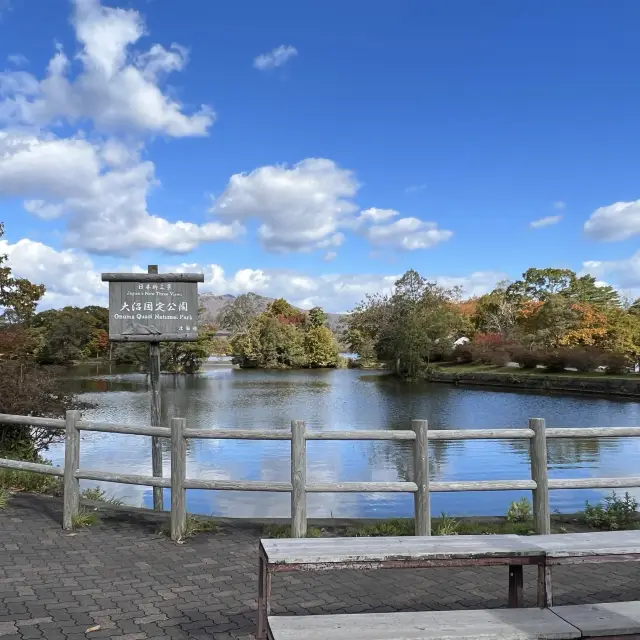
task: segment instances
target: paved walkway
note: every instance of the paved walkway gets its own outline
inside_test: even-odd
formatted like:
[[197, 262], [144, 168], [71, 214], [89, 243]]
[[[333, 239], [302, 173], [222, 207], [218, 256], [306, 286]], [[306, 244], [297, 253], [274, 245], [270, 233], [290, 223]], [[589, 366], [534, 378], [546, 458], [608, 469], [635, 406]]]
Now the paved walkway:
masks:
[[[61, 530], [61, 503], [57, 499], [20, 495], [12, 497], [9, 508], [0, 513], [0, 640], [43, 638], [50, 640], [110, 639], [129, 640], [184, 638], [250, 639], [254, 630], [257, 588], [257, 531], [227, 530], [214, 534], [204, 534], [179, 546], [156, 533], [157, 525], [129, 519], [104, 519], [102, 524], [71, 535]], [[319, 613], [505, 607], [507, 591], [507, 571], [506, 567], [473, 569], [447, 569], [357, 572], [347, 571], [274, 576], [273, 585], [273, 613], [312, 614]], [[553, 570], [557, 604], [635, 600], [640, 592], [640, 567], [635, 563], [564, 567]], [[525, 567], [525, 604], [532, 607], [535, 597], [534, 568]], [[87, 629], [98, 625], [100, 629], [86, 635]]]

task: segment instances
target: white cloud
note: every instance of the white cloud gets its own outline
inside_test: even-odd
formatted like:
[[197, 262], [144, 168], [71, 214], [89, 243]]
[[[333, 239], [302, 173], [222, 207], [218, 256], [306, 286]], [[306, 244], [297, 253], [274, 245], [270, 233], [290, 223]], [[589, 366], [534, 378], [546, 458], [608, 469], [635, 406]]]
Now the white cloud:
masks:
[[359, 218], [359, 222], [368, 222], [375, 224], [386, 221], [399, 215], [398, 211], [391, 209], [369, 208], [361, 212]]
[[533, 221], [529, 225], [530, 227], [535, 229], [549, 226], [554, 225], [558, 223], [562, 220], [563, 215], [555, 215], [553, 216], [549, 216]]
[[640, 233], [640, 200], [628, 202], [617, 202], [609, 206], [601, 207], [594, 211], [584, 226], [585, 233], [594, 239], [606, 241], [618, 241], [625, 240]]
[[7, 56], [7, 61], [12, 64], [19, 67], [28, 65], [29, 60], [22, 54], [12, 54]]
[[265, 70], [275, 68], [281, 66], [291, 58], [296, 56], [298, 53], [294, 47], [289, 45], [282, 45], [265, 54], [261, 54], [256, 57], [253, 62], [253, 67], [259, 70]]
[[12, 269], [15, 276], [26, 278], [36, 284], [44, 284], [47, 290], [39, 308], [54, 308], [71, 305], [84, 306], [91, 304], [107, 305], [107, 284], [101, 282], [99, 273], [95, 271], [93, 263], [87, 255], [73, 250], [58, 251], [44, 244], [27, 239], [22, 239], [12, 245], [5, 240], [0, 240], [0, 253], [8, 255], [8, 264]]
[[640, 296], [640, 250], [635, 252], [632, 256], [626, 259], [607, 261], [597, 261], [595, 260], [583, 262], [581, 275], [589, 274], [601, 280], [605, 278], [609, 281], [625, 295], [636, 297]]
[[323, 257], [323, 258], [325, 262], [330, 262], [337, 258], [337, 252], [333, 251], [327, 251]]
[[566, 209], [567, 205], [565, 201], [561, 200], [558, 200], [553, 203], [553, 207], [557, 210], [562, 210]]
[[399, 219], [393, 223], [382, 225], [375, 225], [365, 230], [365, 235], [374, 245], [383, 245], [406, 250], [428, 249], [442, 242], [449, 240], [453, 235], [452, 231], [438, 228], [437, 222], [426, 222], [413, 217]]
[[[227, 275], [221, 265], [185, 263], [160, 265], [159, 272], [203, 272], [206, 280], [199, 288], [201, 293], [210, 292], [219, 295], [252, 292], [271, 297], [284, 297], [294, 304], [303, 308], [310, 308], [316, 305], [323, 306], [327, 311], [338, 312], [350, 310], [369, 293], [392, 293], [394, 284], [401, 274], [347, 274], [329, 273], [313, 276], [291, 270], [243, 268]], [[101, 271], [147, 272], [145, 268], [137, 264], [121, 264], [114, 268], [100, 269], [86, 253], [74, 250], [57, 250], [47, 245], [24, 238], [13, 244], [0, 239], [0, 253], [8, 254], [8, 264], [16, 275], [46, 286], [47, 292], [40, 309], [70, 305], [83, 306], [90, 304], [107, 305], [108, 287], [100, 278]], [[477, 272], [467, 276], [427, 276], [443, 286], [450, 287], [461, 286], [466, 295], [478, 295], [492, 289], [506, 275], [492, 272]]]
[[260, 220], [258, 236], [267, 250], [276, 252], [291, 251], [305, 251], [339, 246], [345, 238], [338, 230], [353, 224], [358, 207], [353, 201], [359, 186], [352, 172], [338, 167], [332, 160], [317, 158], [308, 158], [290, 167], [282, 165], [263, 166], [247, 174], [236, 174], [231, 177], [224, 192], [214, 202], [211, 209], [220, 219], [241, 223], [253, 219]]
[[[188, 58], [186, 49], [174, 44], [168, 50], [156, 43], [146, 52], [131, 51], [131, 47], [146, 33], [143, 19], [137, 11], [102, 6], [98, 0], [76, 0], [72, 22], [81, 49], [72, 62], [59, 47], [50, 62], [45, 78], [40, 81], [26, 72], [6, 72], [0, 86], [11, 87], [10, 99], [0, 111], [0, 118], [15, 124], [33, 124], [46, 125], [63, 119], [73, 124], [89, 118], [98, 130], [110, 132], [118, 131], [163, 134], [175, 137], [206, 135], [214, 119], [214, 112], [206, 105], [190, 115], [186, 114], [182, 104], [162, 91], [160, 81], [170, 72], [183, 70]], [[73, 61], [81, 66], [79, 73], [71, 73]]]
[[58, 139], [52, 136], [37, 137], [25, 134], [0, 132], [0, 195], [26, 198], [25, 209], [41, 218], [65, 217], [68, 222], [65, 240], [68, 245], [93, 252], [128, 255], [140, 249], [157, 249], [175, 253], [186, 253], [201, 243], [233, 239], [244, 231], [240, 223], [225, 224], [217, 221], [199, 225], [191, 222], [170, 222], [147, 212], [147, 194], [156, 183], [153, 163], [139, 160], [135, 151], [113, 142], [93, 143], [81, 138]]

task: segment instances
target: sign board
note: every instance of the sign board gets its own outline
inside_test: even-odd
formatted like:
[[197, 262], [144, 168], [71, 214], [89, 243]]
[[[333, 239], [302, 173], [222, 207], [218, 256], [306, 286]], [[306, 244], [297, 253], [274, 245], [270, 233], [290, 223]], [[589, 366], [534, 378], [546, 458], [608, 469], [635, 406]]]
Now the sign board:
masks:
[[102, 279], [109, 282], [109, 339], [113, 341], [159, 342], [164, 341], [195, 341], [198, 337], [198, 299], [197, 282], [203, 280], [203, 274], [102, 274]]

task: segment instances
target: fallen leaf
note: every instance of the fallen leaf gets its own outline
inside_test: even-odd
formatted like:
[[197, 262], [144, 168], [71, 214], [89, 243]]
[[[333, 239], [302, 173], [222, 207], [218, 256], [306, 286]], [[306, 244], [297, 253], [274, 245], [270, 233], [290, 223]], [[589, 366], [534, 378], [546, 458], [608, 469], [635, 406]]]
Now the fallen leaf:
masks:
[[86, 633], [94, 632], [100, 630], [101, 626], [100, 625], [96, 625], [92, 627], [91, 627], [86, 630]]

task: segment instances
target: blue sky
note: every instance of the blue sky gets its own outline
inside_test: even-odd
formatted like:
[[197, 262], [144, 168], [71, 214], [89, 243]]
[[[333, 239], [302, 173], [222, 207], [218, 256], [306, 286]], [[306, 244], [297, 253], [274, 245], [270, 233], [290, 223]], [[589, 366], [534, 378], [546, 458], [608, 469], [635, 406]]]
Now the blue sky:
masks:
[[283, 295], [303, 306], [322, 305], [333, 312], [347, 310], [366, 293], [389, 289], [397, 275], [412, 267], [446, 285], [462, 284], [468, 294], [483, 293], [504, 277], [514, 278], [530, 266], [559, 266], [589, 272], [632, 296], [640, 295], [640, 211], [637, 148], [640, 130], [637, 33], [640, 5], [634, 0], [512, 2], [508, 0], [403, 2], [239, 3], [91, 0], [4, 0], [0, 5], [0, 200], [6, 231], [3, 247], [15, 272], [47, 286], [46, 306], [104, 302], [106, 290], [99, 280], [101, 270], [145, 268], [149, 262], [170, 269], [205, 271], [205, 291], [235, 294], [250, 290], [272, 296]]

